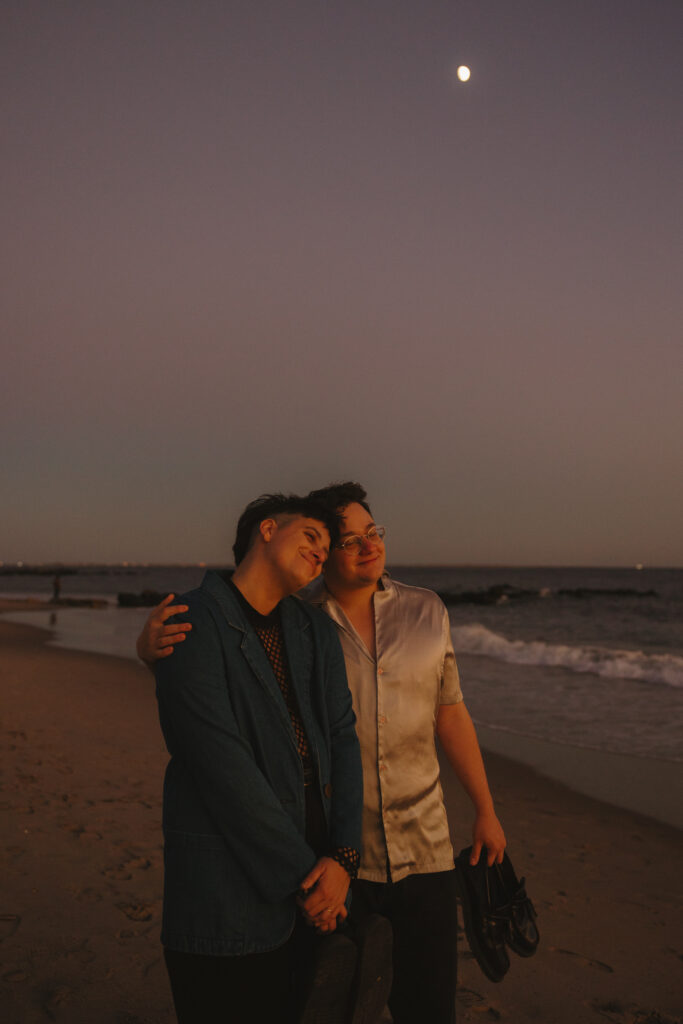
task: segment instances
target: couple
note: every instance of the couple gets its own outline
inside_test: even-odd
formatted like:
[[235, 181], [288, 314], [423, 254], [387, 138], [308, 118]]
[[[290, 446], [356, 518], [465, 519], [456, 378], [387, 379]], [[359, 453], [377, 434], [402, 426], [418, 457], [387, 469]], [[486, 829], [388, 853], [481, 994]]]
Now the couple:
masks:
[[[395, 582], [385, 572], [384, 528], [375, 524], [362, 486], [349, 482], [320, 489], [303, 499], [271, 495], [251, 503], [240, 518], [234, 549], [236, 569], [231, 581], [211, 572], [181, 606], [162, 605], [152, 613], [138, 641], [138, 654], [155, 669], [162, 727], [171, 756], [164, 789], [165, 877], [163, 944], [179, 1021], [277, 1021], [285, 1017], [292, 966], [313, 954], [312, 943], [324, 944], [346, 918], [350, 882], [354, 928], [385, 915], [393, 928], [393, 984], [388, 1002], [395, 1024], [451, 1024], [454, 1018], [457, 919], [453, 859], [434, 743], [435, 733], [475, 807], [472, 862], [485, 847], [489, 862], [502, 860], [506, 840], [494, 811], [474, 727], [462, 700], [446, 610], [434, 593]], [[190, 623], [169, 624], [170, 614], [187, 612]], [[288, 596], [318, 577], [325, 570], [299, 601]]]

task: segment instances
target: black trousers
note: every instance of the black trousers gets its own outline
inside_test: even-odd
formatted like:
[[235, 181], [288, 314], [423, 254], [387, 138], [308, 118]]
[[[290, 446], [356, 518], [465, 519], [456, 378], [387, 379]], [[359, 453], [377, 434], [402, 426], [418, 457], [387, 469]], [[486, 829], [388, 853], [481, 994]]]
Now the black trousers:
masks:
[[449, 871], [411, 875], [397, 882], [377, 883], [359, 879], [352, 883], [352, 918], [357, 921], [369, 913], [380, 913], [390, 919], [393, 930], [393, 984], [388, 1004], [395, 1024], [454, 1024], [457, 974], [457, 909], [454, 869]]
[[284, 1024], [290, 1024], [292, 1017], [292, 976], [294, 952], [292, 938], [285, 945], [271, 951], [241, 956], [216, 956], [192, 954], [165, 949], [164, 955], [169, 976], [178, 1024]]
[[[296, 1010], [313, 967], [315, 945], [319, 940], [313, 929], [308, 927], [298, 912], [293, 934], [284, 945], [270, 951], [239, 956], [215, 956], [164, 949], [164, 953], [178, 1024], [290, 1024], [296, 1017]], [[325, 818], [317, 781], [306, 787], [306, 839], [318, 857], [324, 853], [327, 841]]]

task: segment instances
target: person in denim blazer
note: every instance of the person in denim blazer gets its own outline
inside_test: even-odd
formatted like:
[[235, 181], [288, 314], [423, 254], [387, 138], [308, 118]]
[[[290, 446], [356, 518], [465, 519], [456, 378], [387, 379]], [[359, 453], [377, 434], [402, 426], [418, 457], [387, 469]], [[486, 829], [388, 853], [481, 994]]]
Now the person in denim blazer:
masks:
[[[179, 1020], [207, 1020], [222, 998], [237, 1010], [234, 1019], [260, 1020], [259, 1001], [265, 1000], [262, 1018], [276, 1020], [286, 1001], [291, 958], [285, 953], [295, 925], [299, 889], [315, 887], [308, 908], [329, 931], [343, 917], [350, 876], [334, 851], [360, 851], [362, 783], [359, 749], [341, 648], [334, 626], [322, 612], [286, 595], [318, 575], [330, 541], [322, 511], [289, 501], [290, 505], [258, 506], [247, 555], [239, 562], [233, 583], [210, 571], [199, 588], [182, 598], [191, 612], [193, 628], [175, 656], [155, 665], [160, 721], [170, 757], [165, 779], [163, 809], [165, 872], [162, 938]], [[326, 833], [326, 851], [314, 850], [307, 837], [310, 790], [305, 797], [304, 772], [290, 708], [251, 619], [276, 608], [289, 671], [289, 681], [308, 746], [309, 779]], [[232, 1019], [224, 1004], [222, 1020]]]

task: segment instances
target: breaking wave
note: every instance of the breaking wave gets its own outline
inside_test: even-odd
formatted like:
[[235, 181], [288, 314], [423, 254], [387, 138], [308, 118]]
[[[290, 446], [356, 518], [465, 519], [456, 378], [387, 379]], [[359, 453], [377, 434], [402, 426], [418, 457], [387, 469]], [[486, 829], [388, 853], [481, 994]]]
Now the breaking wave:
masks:
[[456, 652], [487, 656], [501, 661], [520, 664], [557, 666], [581, 673], [592, 673], [603, 677], [629, 679], [683, 688], [683, 658], [666, 654], [646, 654], [641, 651], [612, 649], [595, 646], [573, 646], [533, 641], [509, 640], [477, 622], [468, 625], [454, 626], [451, 631]]

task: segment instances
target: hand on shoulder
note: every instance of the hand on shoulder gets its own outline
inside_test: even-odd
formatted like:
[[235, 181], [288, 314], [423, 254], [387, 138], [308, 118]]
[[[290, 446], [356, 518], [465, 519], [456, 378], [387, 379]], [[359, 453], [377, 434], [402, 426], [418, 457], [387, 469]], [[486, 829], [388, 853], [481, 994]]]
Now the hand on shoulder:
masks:
[[150, 668], [160, 659], [167, 657], [172, 654], [175, 645], [185, 640], [185, 636], [192, 628], [192, 624], [188, 622], [178, 623], [170, 623], [166, 621], [174, 616], [182, 614], [188, 611], [188, 606], [183, 604], [171, 605], [175, 596], [172, 592], [158, 605], [151, 611], [136, 642], [136, 650], [139, 658]]

